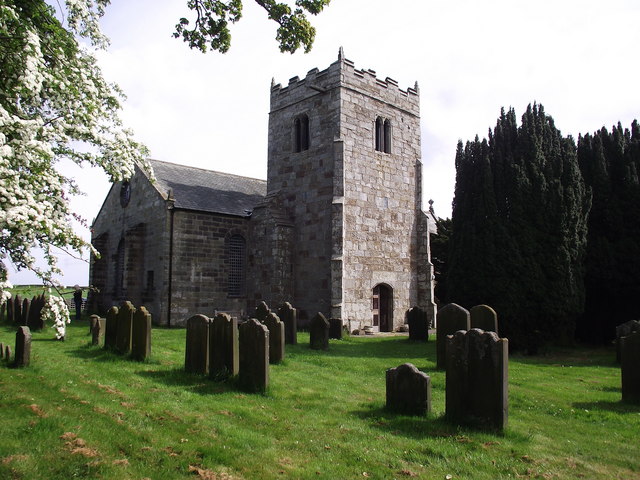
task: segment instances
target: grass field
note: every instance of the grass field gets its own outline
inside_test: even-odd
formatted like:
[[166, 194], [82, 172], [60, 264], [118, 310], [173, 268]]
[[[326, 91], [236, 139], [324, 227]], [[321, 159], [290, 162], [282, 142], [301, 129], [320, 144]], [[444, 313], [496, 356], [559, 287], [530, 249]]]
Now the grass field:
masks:
[[[245, 394], [231, 383], [219, 383], [183, 372], [185, 330], [153, 329], [151, 361], [138, 363], [90, 345], [86, 320], [70, 324], [65, 342], [57, 342], [51, 329], [33, 335], [31, 366], [17, 371], [0, 362], [0, 479], [64, 479], [79, 478], [126, 479], [392, 479], [413, 478], [436, 479], [640, 479], [640, 408], [620, 402], [620, 373], [612, 349], [560, 349], [539, 357], [511, 357], [509, 367], [509, 426], [503, 435], [449, 425], [443, 420], [445, 372], [435, 371], [435, 344], [410, 343], [406, 337], [354, 337], [332, 342], [327, 353], [308, 349], [308, 334], [300, 334], [298, 346], [288, 346], [285, 363], [270, 368], [271, 382], [267, 394]], [[433, 414], [420, 418], [394, 415], [385, 411], [385, 370], [409, 361], [432, 376]], [[0, 326], [0, 342], [14, 345], [15, 327]]]

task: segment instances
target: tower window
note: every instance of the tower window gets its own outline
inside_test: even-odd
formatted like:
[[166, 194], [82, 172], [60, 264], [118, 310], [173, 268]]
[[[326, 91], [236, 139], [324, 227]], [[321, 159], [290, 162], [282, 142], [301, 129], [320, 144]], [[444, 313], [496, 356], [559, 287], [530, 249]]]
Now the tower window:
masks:
[[381, 117], [377, 117], [375, 124], [375, 150], [386, 153], [391, 153], [391, 123], [389, 119], [384, 119]]
[[294, 124], [294, 133], [295, 137], [294, 141], [295, 145], [295, 152], [299, 152], [304, 151], [309, 149], [309, 120], [307, 115], [303, 114], [295, 119]]
[[246, 240], [240, 235], [233, 235], [228, 240], [227, 257], [229, 269], [228, 282], [228, 295], [237, 297], [245, 295], [245, 284]]

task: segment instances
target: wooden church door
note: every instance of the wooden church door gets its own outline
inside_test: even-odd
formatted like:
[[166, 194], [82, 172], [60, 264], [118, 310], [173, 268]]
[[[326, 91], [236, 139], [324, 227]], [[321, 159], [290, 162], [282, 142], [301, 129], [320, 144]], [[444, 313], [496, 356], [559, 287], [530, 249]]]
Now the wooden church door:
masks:
[[391, 287], [383, 284], [380, 284], [374, 287], [372, 300], [373, 302], [373, 327], [379, 327], [379, 331], [384, 332], [391, 331], [393, 324], [393, 291]]

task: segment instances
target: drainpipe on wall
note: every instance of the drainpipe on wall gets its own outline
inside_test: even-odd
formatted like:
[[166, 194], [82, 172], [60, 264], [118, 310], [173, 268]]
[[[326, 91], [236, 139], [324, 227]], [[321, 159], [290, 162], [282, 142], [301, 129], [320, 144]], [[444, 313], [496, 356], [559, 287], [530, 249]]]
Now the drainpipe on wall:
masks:
[[169, 212], [169, 248], [168, 271], [168, 287], [167, 320], [167, 327], [171, 327], [171, 316], [172, 294], [172, 280], [173, 258], [173, 248], [174, 226], [174, 209], [175, 199], [173, 195], [172, 189], [169, 189], [167, 196], [167, 209]]

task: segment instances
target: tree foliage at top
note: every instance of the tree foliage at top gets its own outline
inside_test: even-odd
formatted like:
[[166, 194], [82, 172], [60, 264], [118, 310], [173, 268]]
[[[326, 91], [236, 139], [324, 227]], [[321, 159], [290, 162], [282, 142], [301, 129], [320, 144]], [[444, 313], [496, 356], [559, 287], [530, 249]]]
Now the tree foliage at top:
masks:
[[[196, 15], [192, 29], [190, 20], [183, 17], [176, 26], [174, 37], [183, 39], [192, 48], [198, 49], [204, 53], [209, 48], [225, 53], [229, 49], [231, 40], [229, 24], [238, 22], [242, 16], [243, 0], [188, 0], [187, 5]], [[295, 0], [295, 8], [286, 3], [273, 0], [253, 0], [267, 12], [269, 19], [275, 21], [278, 25], [276, 39], [279, 43], [280, 51], [293, 53], [303, 46], [306, 54], [311, 50], [315, 37], [316, 31], [307, 18], [307, 14], [318, 15], [332, 0]]]
[[491, 305], [499, 314], [500, 334], [508, 337], [513, 345], [533, 352], [546, 340], [566, 341], [573, 338], [577, 317], [582, 313], [584, 304], [583, 267], [590, 197], [579, 170], [575, 144], [571, 137], [563, 137], [541, 105], [530, 105], [518, 127], [514, 110], [502, 111], [495, 127], [487, 139], [458, 144], [456, 156], [456, 183], [453, 207], [450, 262], [448, 276], [448, 295], [450, 300], [467, 307], [482, 304]]
[[640, 318], [640, 235], [640, 216], [639, 212], [640, 198], [640, 127], [635, 120], [630, 129], [623, 129], [621, 125], [614, 126], [610, 133], [605, 127], [591, 135], [580, 136], [578, 142], [578, 157], [581, 170], [586, 183], [593, 190], [593, 200], [588, 225], [588, 239], [585, 282], [586, 292], [586, 308], [578, 333], [582, 339], [594, 342], [605, 342], [615, 337], [615, 326], [628, 320]]
[[[91, 49], [79, 45], [78, 38], [85, 38], [96, 48], [104, 48], [108, 42], [100, 31], [97, 21], [104, 11], [107, 0], [66, 0], [66, 28], [56, 16], [56, 11], [43, 0], [0, 0], [0, 260], [10, 260], [16, 267], [32, 269], [46, 282], [51, 282], [53, 273], [59, 273], [52, 248], [56, 247], [79, 254], [89, 245], [73, 230], [72, 221], [76, 217], [69, 207], [69, 197], [80, 193], [74, 179], [64, 175], [59, 164], [64, 160], [101, 167], [114, 181], [130, 177], [137, 162], [144, 166], [146, 149], [134, 140], [130, 131], [123, 128], [119, 115], [123, 96], [119, 89], [104, 79]], [[31, 251], [35, 246], [43, 249], [48, 269], [37, 269]], [[0, 271], [0, 280], [6, 280], [6, 271]], [[3, 282], [0, 286], [0, 292], [8, 285]]]

